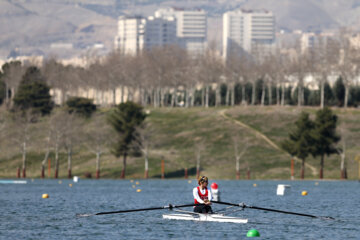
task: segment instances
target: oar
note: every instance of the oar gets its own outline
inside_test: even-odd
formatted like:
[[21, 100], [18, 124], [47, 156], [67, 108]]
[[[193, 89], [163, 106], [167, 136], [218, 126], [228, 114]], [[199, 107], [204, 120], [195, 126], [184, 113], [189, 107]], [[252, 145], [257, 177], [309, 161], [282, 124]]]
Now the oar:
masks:
[[257, 209], [258, 210], [268, 211], [281, 213], [295, 215], [308, 217], [315, 218], [333, 219], [335, 219], [334, 218], [326, 216], [318, 216], [307, 214], [286, 211], [273, 209], [266, 208], [247, 205], [246, 205], [243, 203], [237, 204], [225, 202], [217, 201], [211, 201], [211, 202], [219, 204], [227, 205], [231, 206], [235, 206], [245, 208]]
[[195, 204], [176, 205], [169, 204], [170, 205], [160, 207], [156, 207], [148, 208], [136, 209], [124, 210], [105, 212], [101, 212], [93, 214], [78, 214], [75, 216], [80, 217], [86, 217], [94, 215], [101, 215], [112, 214], [125, 213], [132, 212], [145, 211], [158, 210], [167, 209], [172, 210], [173, 208], [177, 208], [194, 206]]

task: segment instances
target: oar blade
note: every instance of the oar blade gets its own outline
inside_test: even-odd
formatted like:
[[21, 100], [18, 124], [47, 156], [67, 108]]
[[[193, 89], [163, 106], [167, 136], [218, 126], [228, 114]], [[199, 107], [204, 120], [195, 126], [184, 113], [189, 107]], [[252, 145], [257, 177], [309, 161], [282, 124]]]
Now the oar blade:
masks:
[[95, 215], [95, 214], [90, 213], [87, 213], [83, 214], [76, 214], [76, 216], [77, 218], [88, 217]]

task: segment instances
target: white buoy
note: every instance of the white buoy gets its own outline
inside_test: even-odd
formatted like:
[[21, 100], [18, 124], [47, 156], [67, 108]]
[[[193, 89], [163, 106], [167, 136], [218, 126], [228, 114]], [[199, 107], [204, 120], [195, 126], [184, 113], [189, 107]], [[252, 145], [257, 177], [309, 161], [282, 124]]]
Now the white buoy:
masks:
[[73, 178], [73, 182], [78, 182], [79, 178], [78, 176], [74, 176]]
[[277, 187], [277, 195], [283, 196], [284, 195], [290, 190], [290, 185], [279, 184]]

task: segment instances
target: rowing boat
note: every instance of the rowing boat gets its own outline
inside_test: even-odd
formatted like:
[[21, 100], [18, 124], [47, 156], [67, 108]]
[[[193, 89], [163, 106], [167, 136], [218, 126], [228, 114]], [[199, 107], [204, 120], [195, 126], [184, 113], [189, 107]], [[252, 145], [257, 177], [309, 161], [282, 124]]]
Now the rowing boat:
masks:
[[244, 219], [236, 217], [226, 216], [225, 216], [221, 214], [211, 214], [191, 213], [187, 213], [185, 214], [164, 214], [163, 217], [164, 219], [179, 220], [203, 221], [214, 222], [236, 223], [247, 223], [249, 219]]
[[[180, 214], [164, 214], [162, 218], [166, 219], [182, 220], [203, 221], [215, 222], [234, 223], [247, 223], [249, 219], [243, 219], [236, 217], [225, 216], [224, 214], [219, 214], [219, 212], [206, 214], [202, 213], [197, 213], [189, 211], [181, 210], [176, 210], [185, 207], [192, 207], [196, 205], [194, 204], [174, 205], [170, 204], [168, 206], [156, 207], [136, 209], [123, 210], [106, 212], [102, 212], [91, 214], [92, 213], [82, 214], [76, 214], [77, 217], [87, 217], [97, 215], [117, 214], [122, 213], [136, 212], [143, 211], [162, 210], [167, 209], [182, 213]], [[287, 211], [267, 208], [253, 206], [242, 203], [232, 203], [216, 201], [212, 201], [213, 203], [225, 205], [232, 207], [240, 207], [240, 209], [233, 212], [245, 209], [246, 208], [267, 211], [294, 215], [314, 218], [329, 219], [335, 219], [328, 216], [318, 216], [307, 214]], [[224, 211], [223, 209], [219, 211]]]

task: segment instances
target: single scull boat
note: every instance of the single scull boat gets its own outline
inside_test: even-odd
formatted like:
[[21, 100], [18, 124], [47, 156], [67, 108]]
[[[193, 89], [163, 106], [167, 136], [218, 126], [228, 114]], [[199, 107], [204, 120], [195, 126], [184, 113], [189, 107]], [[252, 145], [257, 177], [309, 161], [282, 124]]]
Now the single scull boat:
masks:
[[209, 214], [193, 213], [189, 213], [187, 214], [166, 214], [162, 215], [164, 219], [178, 220], [182, 220], [201, 221], [215, 222], [234, 223], [247, 223], [249, 219], [244, 219], [236, 217], [225, 216], [221, 214]]

